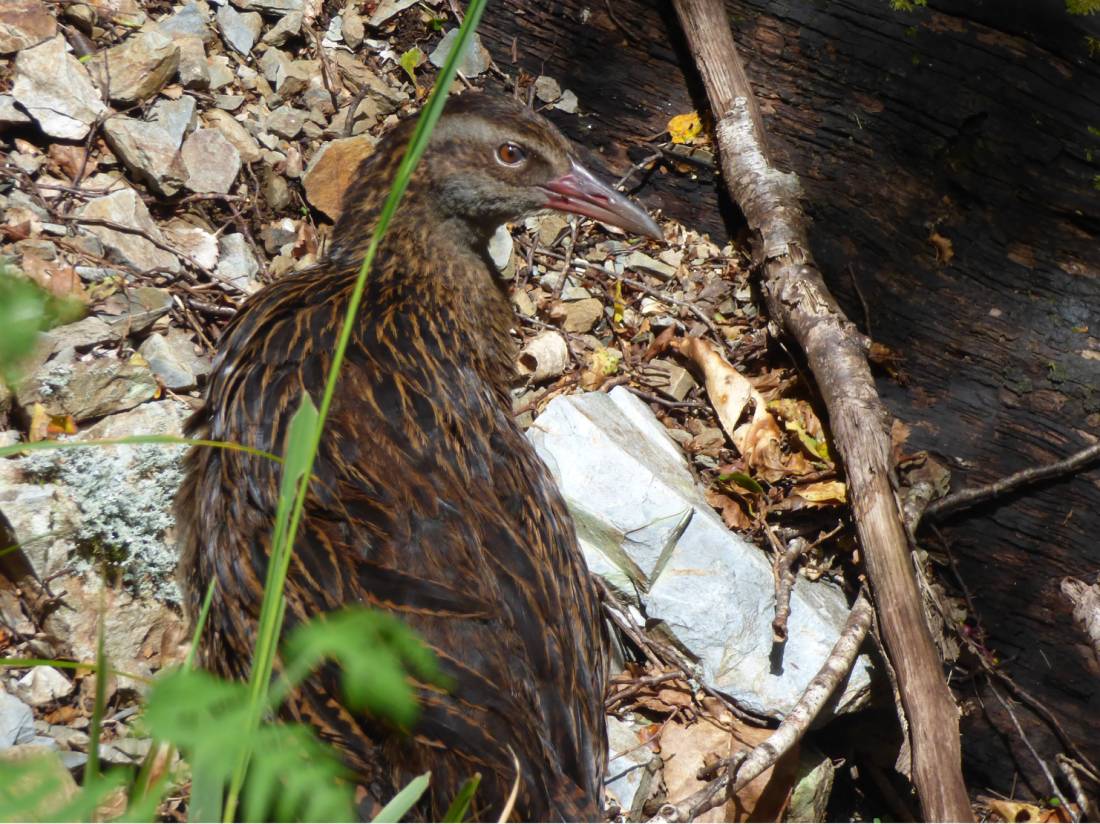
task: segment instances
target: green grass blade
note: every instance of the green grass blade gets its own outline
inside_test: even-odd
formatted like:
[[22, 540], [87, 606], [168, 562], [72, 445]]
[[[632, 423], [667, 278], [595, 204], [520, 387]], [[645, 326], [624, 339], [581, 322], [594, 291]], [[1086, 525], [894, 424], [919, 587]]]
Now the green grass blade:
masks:
[[216, 585], [216, 580], [212, 579], [209, 584], [193, 631], [192, 642], [184, 666], [187, 670], [193, 668], [195, 659], [205, 625], [209, 614]]
[[[288, 538], [288, 524], [296, 490], [300, 478], [308, 479], [312, 461], [310, 450], [312, 434], [317, 424], [317, 410], [309, 396], [304, 395], [298, 409], [292, 418], [288, 429], [283, 470], [271, 551], [257, 635], [257, 642], [250, 681], [250, 723], [244, 734], [251, 739], [266, 708], [266, 701], [283, 614], [283, 589], [290, 558], [291, 542]], [[234, 819], [252, 748], [246, 745], [231, 781], [224, 812], [226, 822]]]
[[[325, 422], [331, 407], [342, 364], [358, 317], [368, 275], [385, 233], [409, 184], [414, 169], [427, 147], [431, 132], [442, 113], [448, 91], [457, 71], [457, 64], [480, 20], [487, 0], [471, 0], [454, 44], [420, 116], [381, 212], [351, 294], [327, 378], [319, 412], [304, 454], [305, 466], [301, 474], [297, 475], [284, 466], [284, 487], [289, 477], [298, 483], [293, 505], [285, 528], [276, 523], [276, 539], [273, 543], [250, 680], [253, 690], [252, 712], [249, 733], [255, 730], [265, 706], [284, 609], [283, 591], [292, 547], [303, 513], [314, 461], [318, 452]], [[234, 818], [247, 767], [250, 745], [246, 743], [244, 756], [231, 784], [222, 819], [229, 822]]]
[[481, 774], [476, 772], [471, 778], [466, 781], [455, 796], [441, 820], [446, 824], [459, 824], [465, 820], [475, 794], [480, 784]]
[[[81, 662], [53, 659], [19, 658], [11, 658], [1, 657], [0, 662], [0, 668], [10, 668], [14, 667], [25, 668], [40, 666], [49, 666], [61, 669], [85, 669], [92, 672], [98, 672], [99, 666], [96, 662]], [[127, 678], [146, 685], [153, 683], [152, 679], [132, 673], [123, 671], [107, 666], [108, 674]]]
[[85, 768], [84, 782], [86, 789], [91, 783], [100, 779], [99, 762], [99, 749], [103, 718], [106, 708], [106, 693], [107, 665], [105, 651], [105, 611], [106, 605], [104, 593], [102, 589], [100, 595], [99, 619], [97, 629], [95, 692], [93, 711], [91, 721], [88, 760]]
[[16, 444], [0, 448], [0, 458], [16, 455], [26, 452], [59, 449], [98, 447], [118, 445], [132, 445], [159, 444], [209, 447], [243, 452], [247, 454], [282, 463], [282, 458], [274, 454], [238, 443], [201, 439], [193, 439], [167, 435], [138, 435], [109, 439], [94, 439], [78, 441], [39, 441]]
[[415, 778], [405, 787], [394, 796], [372, 820], [372, 824], [397, 824], [419, 800], [429, 786], [431, 772], [427, 772]]

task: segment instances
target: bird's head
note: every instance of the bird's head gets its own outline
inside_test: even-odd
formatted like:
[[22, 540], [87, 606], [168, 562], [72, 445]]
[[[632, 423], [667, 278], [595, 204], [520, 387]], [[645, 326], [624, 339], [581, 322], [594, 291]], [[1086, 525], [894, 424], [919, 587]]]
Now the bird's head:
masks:
[[486, 94], [465, 94], [450, 100], [432, 135], [430, 145], [423, 161], [436, 206], [447, 218], [460, 218], [485, 238], [501, 224], [545, 208], [585, 215], [637, 235], [662, 239], [661, 230], [647, 212], [597, 178], [581, 164], [568, 140], [547, 120], [510, 98]]

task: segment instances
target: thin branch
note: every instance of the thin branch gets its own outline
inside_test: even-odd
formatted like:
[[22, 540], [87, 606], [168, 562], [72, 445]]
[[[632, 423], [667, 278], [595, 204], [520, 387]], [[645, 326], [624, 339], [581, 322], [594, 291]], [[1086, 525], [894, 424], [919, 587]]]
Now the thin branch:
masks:
[[1083, 449], [1064, 459], [1048, 464], [1028, 468], [1004, 477], [990, 484], [970, 488], [945, 496], [928, 507], [923, 516], [923, 520], [941, 520], [951, 514], [1009, 494], [1021, 488], [1057, 478], [1071, 475], [1100, 460], [1100, 442]]

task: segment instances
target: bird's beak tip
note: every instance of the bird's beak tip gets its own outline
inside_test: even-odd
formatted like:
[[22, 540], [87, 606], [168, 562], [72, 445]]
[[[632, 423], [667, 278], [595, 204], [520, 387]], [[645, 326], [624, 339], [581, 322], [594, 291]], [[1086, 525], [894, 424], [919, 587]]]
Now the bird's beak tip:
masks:
[[546, 184], [543, 188], [548, 197], [547, 207], [583, 215], [620, 228], [628, 232], [663, 242], [664, 237], [659, 225], [645, 210], [597, 178], [578, 162], [572, 160], [570, 171]]

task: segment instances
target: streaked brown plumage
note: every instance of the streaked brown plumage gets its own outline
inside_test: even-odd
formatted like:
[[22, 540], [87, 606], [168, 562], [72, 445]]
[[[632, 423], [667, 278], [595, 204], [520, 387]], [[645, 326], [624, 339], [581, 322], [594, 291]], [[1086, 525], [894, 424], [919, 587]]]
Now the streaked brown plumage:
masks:
[[[594, 592], [567, 511], [549, 474], [511, 419], [508, 387], [512, 378], [511, 305], [487, 258], [487, 239], [500, 223], [548, 206], [586, 214], [650, 235], [659, 231], [646, 214], [599, 183], [572, 160], [570, 146], [548, 122], [508, 99], [469, 93], [449, 103], [375, 263], [330, 415], [287, 584], [288, 626], [351, 603], [362, 603], [395, 613], [426, 638], [455, 683], [449, 694], [421, 688], [422, 717], [409, 737], [343, 707], [336, 672], [324, 671], [291, 699], [286, 713], [313, 724], [342, 750], [372, 798], [384, 801], [415, 775], [432, 769], [430, 796], [417, 813], [438, 820], [461, 783], [477, 770], [483, 774], [476, 815], [496, 817], [515, 779], [513, 752], [523, 776], [515, 816], [529, 820], [596, 818], [606, 755], [603, 706], [606, 637]], [[318, 401], [357, 269], [412, 127], [408, 122], [394, 130], [355, 174], [329, 257], [313, 268], [284, 278], [253, 296], [223, 334], [204, 406], [191, 421], [190, 433], [278, 452], [303, 391]], [[193, 615], [211, 578], [218, 586], [202, 643], [205, 665], [226, 676], [247, 677], [279, 486], [278, 465], [239, 452], [193, 449], [178, 507], [183, 549], [181, 580]]]

